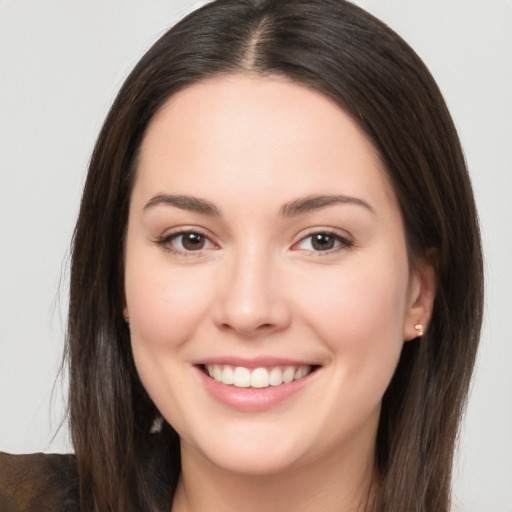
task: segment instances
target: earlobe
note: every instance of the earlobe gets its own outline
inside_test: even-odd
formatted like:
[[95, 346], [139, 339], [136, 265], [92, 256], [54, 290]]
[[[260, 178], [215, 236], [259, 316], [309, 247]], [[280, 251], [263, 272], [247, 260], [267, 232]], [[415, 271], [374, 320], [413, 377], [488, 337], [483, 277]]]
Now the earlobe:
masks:
[[129, 324], [129, 315], [127, 306], [124, 306], [123, 311], [123, 316], [126, 323]]
[[432, 313], [436, 289], [436, 272], [431, 261], [424, 261], [417, 264], [416, 268], [411, 272], [409, 301], [405, 317], [403, 336], [405, 341], [409, 341], [415, 339], [424, 335], [428, 328]]

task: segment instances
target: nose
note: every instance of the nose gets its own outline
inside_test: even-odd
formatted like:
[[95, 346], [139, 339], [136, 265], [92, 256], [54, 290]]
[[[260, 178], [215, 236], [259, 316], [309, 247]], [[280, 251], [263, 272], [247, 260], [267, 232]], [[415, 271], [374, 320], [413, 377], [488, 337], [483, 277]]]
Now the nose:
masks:
[[236, 255], [226, 264], [225, 271], [219, 276], [221, 283], [214, 315], [216, 324], [223, 330], [230, 330], [244, 337], [254, 337], [271, 334], [285, 329], [291, 321], [290, 304], [286, 297], [282, 273], [272, 256], [263, 257], [255, 250], [247, 250], [242, 254]]

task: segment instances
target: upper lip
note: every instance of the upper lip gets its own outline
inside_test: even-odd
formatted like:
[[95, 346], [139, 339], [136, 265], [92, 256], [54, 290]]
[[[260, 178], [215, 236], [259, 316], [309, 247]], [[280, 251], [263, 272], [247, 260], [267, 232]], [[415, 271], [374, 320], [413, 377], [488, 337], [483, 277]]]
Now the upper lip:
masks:
[[236, 367], [254, 368], [263, 367], [292, 366], [296, 367], [303, 366], [318, 366], [318, 363], [310, 361], [300, 360], [289, 358], [274, 357], [274, 356], [251, 358], [243, 358], [231, 356], [216, 356], [199, 360], [193, 363], [195, 365], [228, 365]]

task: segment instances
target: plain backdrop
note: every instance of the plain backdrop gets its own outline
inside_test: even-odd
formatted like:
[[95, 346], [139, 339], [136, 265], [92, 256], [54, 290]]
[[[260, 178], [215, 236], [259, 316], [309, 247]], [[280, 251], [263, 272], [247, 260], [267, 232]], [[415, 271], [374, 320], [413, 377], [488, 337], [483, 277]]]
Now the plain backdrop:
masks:
[[[150, 44], [181, 16], [200, 4], [194, 1], [64, 0], [0, 0], [0, 449], [12, 452], [67, 451], [71, 449], [65, 424], [52, 441], [64, 413], [65, 382], [56, 379], [63, 346], [66, 317], [68, 281], [68, 250], [90, 153], [106, 112], [126, 75]], [[423, 58], [441, 87], [459, 130], [470, 169], [480, 214], [486, 260], [487, 298], [482, 344], [465, 421], [461, 433], [454, 478], [455, 509], [467, 512], [512, 512], [512, 337], [511, 333], [512, 243], [512, 0], [361, 0], [356, 2], [383, 20], [404, 37]]]

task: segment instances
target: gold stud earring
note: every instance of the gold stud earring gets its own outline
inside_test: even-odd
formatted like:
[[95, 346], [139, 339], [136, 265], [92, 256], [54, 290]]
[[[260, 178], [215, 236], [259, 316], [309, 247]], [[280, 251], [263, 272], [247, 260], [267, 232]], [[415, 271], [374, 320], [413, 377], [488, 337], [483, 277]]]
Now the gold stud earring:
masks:
[[422, 324], [416, 324], [414, 327], [417, 331], [418, 338], [419, 337], [423, 336], [424, 333]]

